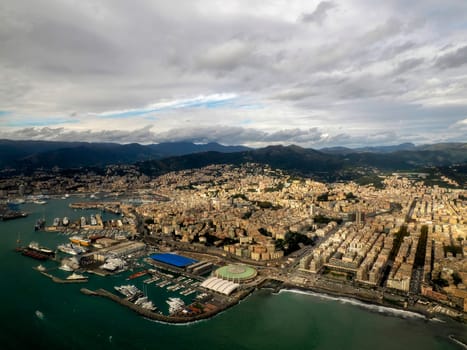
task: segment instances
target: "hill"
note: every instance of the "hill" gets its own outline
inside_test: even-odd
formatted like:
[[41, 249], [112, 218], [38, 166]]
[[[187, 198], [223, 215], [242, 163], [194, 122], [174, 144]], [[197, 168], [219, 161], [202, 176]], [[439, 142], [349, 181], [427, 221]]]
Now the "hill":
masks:
[[101, 167], [112, 164], [133, 164], [140, 161], [163, 158], [208, 151], [225, 152], [235, 152], [247, 150], [247, 147], [239, 146], [224, 146], [216, 143], [198, 144], [186, 142], [162, 143], [158, 144], [142, 145], [135, 143], [131, 144], [103, 143], [69, 142], [31, 141], [22, 141], [0, 140], [0, 167], [5, 168], [13, 168], [24, 171], [28, 171], [39, 168], [49, 169], [54, 167], [65, 168], [90, 167]]

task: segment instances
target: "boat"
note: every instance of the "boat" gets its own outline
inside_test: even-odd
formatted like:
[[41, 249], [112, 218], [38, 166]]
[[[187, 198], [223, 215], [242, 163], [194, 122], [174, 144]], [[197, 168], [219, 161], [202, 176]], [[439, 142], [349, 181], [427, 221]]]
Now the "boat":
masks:
[[84, 238], [80, 236], [73, 236], [68, 239], [73, 243], [75, 243], [84, 246], [89, 246], [91, 243], [92, 242], [88, 239]]
[[62, 224], [63, 226], [67, 226], [69, 223], [69, 218], [65, 216], [62, 220]]
[[127, 279], [131, 280], [142, 276], [147, 274], [148, 272], [148, 270], [142, 270], [144, 271], [140, 271], [133, 274], [128, 277]]
[[66, 244], [62, 244], [57, 246], [57, 249], [64, 253], [72, 255], [78, 255], [79, 253], [77, 249], [70, 243]]
[[149, 301], [147, 296], [142, 296], [144, 297], [139, 297], [134, 303], [135, 305], [140, 306], [140, 307], [151, 311], [155, 311], [157, 309], [155, 305], [151, 302], [153, 301]]
[[47, 270], [46, 269], [42, 264], [41, 264], [39, 264], [35, 269], [42, 272]]
[[64, 264], [60, 266], [59, 269], [61, 270], [70, 272], [74, 270], [69, 266], [66, 264]]
[[87, 277], [83, 275], [75, 273], [73, 273], [67, 277], [65, 278], [68, 280], [87, 280]]
[[34, 226], [35, 231], [39, 231], [44, 229], [45, 227], [45, 223], [46, 223], [45, 219], [41, 218], [37, 220], [35, 224], [35, 228]]
[[91, 224], [92, 226], [96, 226], [97, 224], [97, 220], [95, 216], [96, 215], [91, 215], [90, 220], [91, 218]]
[[56, 217], [55, 219], [54, 217], [53, 226], [56, 227], [60, 225], [60, 218]]
[[50, 256], [48, 255], [35, 250], [33, 250], [29, 248], [19, 248], [16, 250], [22, 253], [22, 255], [26, 256], [39, 260], [45, 260], [49, 259]]
[[114, 271], [118, 269], [124, 268], [126, 263], [125, 262], [124, 260], [117, 258], [109, 258], [105, 261], [107, 262], [99, 267], [102, 269], [104, 269], [110, 271]]
[[33, 202], [34, 204], [43, 205], [47, 204], [48, 203], [44, 200], [34, 200]]
[[185, 304], [183, 300], [179, 298], [171, 297], [165, 302], [169, 305], [169, 314], [172, 315], [177, 313], [181, 311], [185, 306]]
[[55, 254], [56, 253], [52, 250], [46, 247], [41, 246], [36, 242], [30, 242], [28, 246], [29, 249], [34, 250], [47, 255], [50, 256], [54, 256]]
[[143, 292], [133, 285], [123, 285], [121, 286], [115, 286], [114, 289], [118, 291], [122, 294], [128, 298], [143, 296]]

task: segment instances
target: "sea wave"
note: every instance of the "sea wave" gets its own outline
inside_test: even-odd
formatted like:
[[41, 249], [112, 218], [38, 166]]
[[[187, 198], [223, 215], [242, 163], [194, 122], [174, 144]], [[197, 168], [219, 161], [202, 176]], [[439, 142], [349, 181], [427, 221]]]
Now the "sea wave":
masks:
[[280, 293], [290, 293], [308, 295], [326, 300], [337, 301], [343, 304], [349, 304], [364, 308], [372, 311], [384, 314], [401, 317], [402, 318], [426, 319], [426, 316], [415, 312], [403, 310], [398, 309], [385, 306], [369, 304], [355, 299], [343, 297], [337, 297], [326, 294], [319, 293], [294, 289], [283, 289], [278, 292]]

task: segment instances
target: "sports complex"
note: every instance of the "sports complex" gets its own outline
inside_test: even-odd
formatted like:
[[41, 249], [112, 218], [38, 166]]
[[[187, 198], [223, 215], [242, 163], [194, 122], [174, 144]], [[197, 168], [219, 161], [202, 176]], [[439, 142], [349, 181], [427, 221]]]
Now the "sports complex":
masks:
[[248, 282], [254, 279], [257, 275], [257, 271], [252, 267], [245, 265], [235, 264], [231, 264], [218, 268], [214, 273], [215, 277], [225, 280], [231, 281], [239, 283], [243, 283]]

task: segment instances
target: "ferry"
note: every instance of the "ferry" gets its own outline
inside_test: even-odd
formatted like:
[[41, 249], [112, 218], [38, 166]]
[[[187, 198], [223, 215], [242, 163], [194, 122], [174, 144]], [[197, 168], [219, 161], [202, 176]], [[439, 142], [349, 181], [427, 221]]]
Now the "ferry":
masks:
[[39, 245], [37, 242], [31, 242], [30, 244], [29, 242], [28, 248], [47, 255], [49, 256], [53, 256], [55, 255], [54, 251], [48, 248], [40, 246]]
[[45, 260], [49, 259], [50, 256], [48, 255], [29, 248], [17, 248], [17, 252], [18, 251], [22, 253], [22, 255], [26, 256], [39, 260]]

